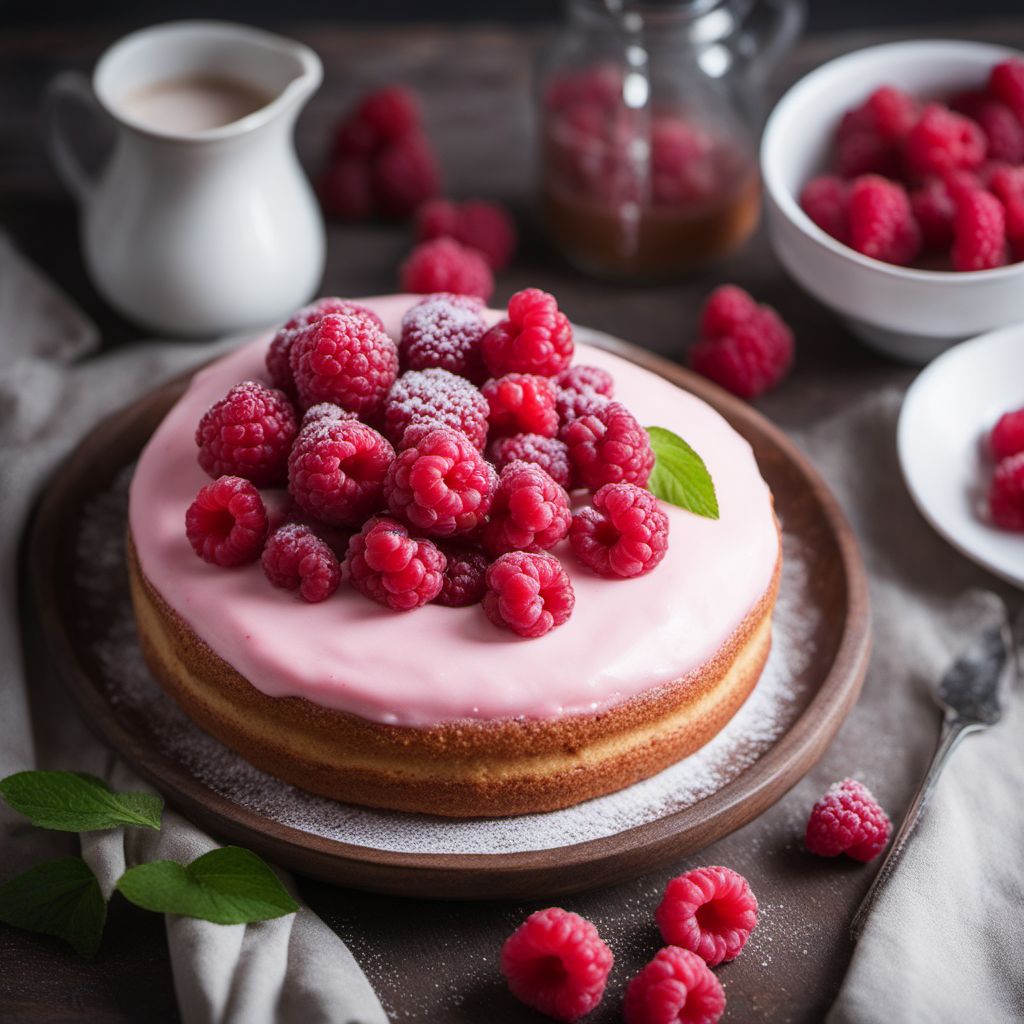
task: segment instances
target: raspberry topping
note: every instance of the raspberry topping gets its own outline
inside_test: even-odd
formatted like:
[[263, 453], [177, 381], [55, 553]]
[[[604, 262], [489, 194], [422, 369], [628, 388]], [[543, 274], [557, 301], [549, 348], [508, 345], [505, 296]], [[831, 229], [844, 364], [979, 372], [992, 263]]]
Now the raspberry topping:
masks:
[[398, 361], [396, 345], [376, 324], [361, 315], [327, 314], [298, 331], [293, 341], [290, 360], [300, 401], [304, 408], [328, 400], [362, 416], [371, 416], [380, 409], [397, 375]]
[[384, 421], [386, 434], [402, 447], [407, 447], [404, 435], [410, 424], [425, 423], [447, 427], [462, 432], [479, 450], [485, 446], [487, 434], [488, 403], [479, 390], [463, 378], [443, 369], [408, 370], [397, 380], [388, 397], [385, 408]]
[[858, 861], [870, 861], [883, 850], [888, 840], [891, 827], [889, 818], [866, 787], [856, 780], [848, 778], [832, 785], [826, 793], [813, 807], [806, 827], [805, 844], [809, 852], [832, 858], [844, 852]]
[[909, 199], [902, 185], [876, 175], [864, 175], [853, 182], [850, 191], [848, 208], [849, 228], [849, 243], [851, 247], [869, 257], [900, 265], [908, 264], [918, 255], [921, 243], [920, 229], [914, 219]]
[[322, 418], [304, 426], [293, 445], [288, 461], [289, 490], [299, 508], [315, 518], [333, 526], [357, 526], [381, 506], [385, 476], [396, 454], [387, 440], [370, 427], [358, 421]]
[[693, 952], [676, 946], [669, 946], [662, 949], [630, 982], [626, 990], [623, 1009], [625, 1024], [716, 1024], [724, 1013], [726, 1000], [721, 984], [703, 960]]
[[495, 556], [511, 551], [539, 551], [549, 549], [565, 537], [572, 519], [568, 495], [541, 467], [529, 463], [516, 461], [509, 464], [502, 470], [491, 508], [489, 519], [483, 527], [480, 537], [482, 545], [490, 555]]
[[482, 255], [475, 250], [461, 245], [453, 239], [445, 237], [423, 242], [415, 247], [400, 267], [400, 287], [405, 292], [425, 294], [445, 292], [477, 296], [486, 301], [494, 291], [493, 275]]
[[557, 439], [534, 434], [519, 434], [508, 437], [499, 438], [492, 442], [488, 450], [489, 457], [499, 471], [513, 461], [521, 461], [534, 464], [545, 470], [558, 485], [568, 488], [570, 480], [570, 472], [568, 450], [565, 444]]
[[484, 306], [482, 301], [474, 296], [440, 293], [425, 298], [410, 308], [403, 317], [399, 350], [402, 366], [407, 370], [439, 368], [464, 377], [475, 382], [482, 382], [485, 373], [479, 344], [487, 328], [482, 313]]
[[213, 477], [228, 475], [244, 477], [259, 486], [274, 486], [284, 482], [289, 449], [297, 432], [295, 412], [282, 391], [269, 389], [255, 381], [246, 381], [232, 387], [224, 398], [213, 405], [202, 417], [196, 431], [195, 440], [199, 448], [198, 461], [203, 470]]
[[611, 401], [593, 413], [574, 419], [562, 429], [561, 439], [567, 446], [574, 477], [584, 486], [595, 491], [606, 484], [624, 482], [645, 486], [654, 464], [654, 456], [647, 433], [622, 403]]
[[447, 200], [438, 199], [424, 204], [418, 211], [416, 224], [418, 237], [423, 241], [446, 236], [480, 252], [494, 271], [501, 270], [511, 261], [517, 242], [515, 223], [501, 204], [479, 200], [471, 200], [458, 205]]
[[733, 959], [740, 953], [757, 923], [758, 905], [746, 878], [729, 868], [716, 866], [694, 869], [669, 881], [655, 915], [660, 932], [666, 943], [687, 949], [697, 954], [711, 967]]
[[1024, 453], [1019, 453], [999, 461], [994, 473], [988, 496], [990, 516], [994, 524], [1003, 529], [1017, 532], [1024, 531]]
[[999, 461], [1024, 451], [1024, 407], [1003, 414], [992, 429], [989, 439], [990, 448], [994, 457]]
[[905, 143], [905, 157], [908, 169], [913, 176], [922, 178], [935, 174], [939, 175], [953, 170], [978, 168], [986, 157], [986, 140], [981, 128], [970, 119], [939, 104], [929, 104], [908, 134]]
[[569, 535], [573, 552], [580, 561], [600, 576], [628, 578], [646, 574], [659, 564], [668, 548], [669, 520], [650, 491], [631, 484], [619, 483], [603, 485], [594, 495], [593, 506], [582, 509], [574, 515]]
[[447, 536], [471, 531], [482, 523], [490, 507], [497, 479], [493, 469], [465, 435], [449, 428], [441, 427], [430, 431], [399, 453], [389, 469], [384, 484], [384, 493], [389, 509], [415, 528], [436, 536]]
[[463, 607], [481, 602], [486, 589], [486, 573], [489, 560], [480, 551], [460, 545], [444, 542], [440, 542], [437, 546], [446, 557], [446, 566], [441, 590], [435, 599], [435, 603], [450, 607]]
[[535, 288], [528, 288], [513, 295], [509, 300], [506, 318], [490, 329], [483, 338], [482, 347], [484, 362], [492, 376], [499, 377], [509, 373], [531, 373], [543, 376], [554, 376], [569, 366], [573, 352], [573, 338], [571, 326], [566, 316], [559, 310], [554, 296]]
[[551, 379], [533, 374], [511, 373], [485, 383], [481, 390], [489, 405], [489, 420], [491, 436], [495, 436], [530, 433], [553, 438], [558, 432], [559, 418], [556, 406], [556, 388]]
[[201, 488], [185, 515], [186, 535], [195, 552], [205, 561], [224, 567], [232, 567], [255, 561], [259, 557], [268, 529], [267, 512], [260, 494], [251, 482], [238, 476], [222, 476]]
[[977, 190], [964, 194], [959, 198], [953, 222], [954, 241], [951, 254], [954, 268], [961, 271], [975, 271], [989, 269], [1003, 265], [1007, 262], [1006, 219], [1003, 206], [997, 198], [988, 192]]
[[290, 590], [298, 589], [301, 597], [308, 602], [315, 603], [324, 600], [333, 594], [339, 583], [341, 574], [338, 560], [328, 544], [317, 536], [309, 526], [293, 523], [279, 527], [269, 538], [263, 550], [261, 562], [266, 576], [274, 586]]
[[441, 592], [446, 558], [431, 541], [410, 538], [406, 527], [390, 518], [378, 517], [367, 521], [360, 532], [352, 536], [349, 544], [346, 563], [350, 582], [356, 590], [375, 601], [397, 611], [412, 610], [432, 600]]
[[559, 388], [557, 391], [556, 404], [560, 425], [564, 427], [569, 422], [582, 416], [595, 413], [606, 406], [610, 399], [596, 392], [588, 391], [578, 391]]
[[577, 914], [555, 907], [533, 913], [505, 942], [501, 955], [501, 969], [513, 994], [529, 1006], [556, 1020], [569, 1022], [577, 1020], [592, 1011], [601, 1001], [613, 963], [613, 954], [600, 937], [594, 925]]
[[545, 552], [535, 553], [515, 551], [501, 555], [488, 569], [486, 578], [488, 590], [484, 598], [484, 610], [494, 624], [509, 629], [523, 637], [538, 638], [569, 619], [575, 602], [575, 597], [571, 582], [557, 558]]
[[301, 426], [304, 427], [312, 423], [326, 420], [330, 421], [357, 420], [358, 415], [331, 402], [322, 402], [309, 407], [303, 415]]
[[573, 391], [583, 394], [597, 394], [610, 398], [614, 395], [614, 379], [608, 371], [596, 366], [577, 364], [569, 367], [557, 374], [554, 381], [558, 388], [565, 391]]
[[437, 195], [440, 189], [440, 173], [436, 157], [428, 141], [421, 134], [410, 134], [391, 143], [374, 160], [370, 181], [376, 208], [383, 216], [393, 218], [407, 218], [425, 201]]
[[845, 243], [849, 237], [848, 206], [849, 191], [847, 183], [839, 177], [832, 175], [823, 175], [812, 179], [805, 185], [800, 195], [800, 205], [814, 223], [831, 236]]

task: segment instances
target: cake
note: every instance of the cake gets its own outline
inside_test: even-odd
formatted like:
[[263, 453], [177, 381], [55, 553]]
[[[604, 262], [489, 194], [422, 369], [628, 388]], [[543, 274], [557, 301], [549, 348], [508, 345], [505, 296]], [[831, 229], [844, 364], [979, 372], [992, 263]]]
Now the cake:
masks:
[[[721, 517], [712, 519], [660, 502], [670, 525], [670, 546], [656, 570], [632, 579], [602, 580], [576, 561], [565, 540], [553, 549], [572, 582], [576, 604], [567, 622], [533, 640], [496, 628], [478, 606], [452, 608], [430, 603], [405, 614], [375, 604], [343, 582], [330, 598], [314, 605], [269, 584], [259, 562], [222, 570], [197, 558], [182, 528], [187, 508], [209, 478], [197, 462], [195, 430], [205, 411], [240, 380], [267, 380], [264, 336], [199, 371], [149, 440], [137, 464], [130, 492], [128, 555], [133, 601], [144, 655], [155, 677], [194, 721], [256, 766], [307, 791], [362, 805], [459, 817], [512, 815], [556, 809], [629, 786], [692, 753], [718, 733], [750, 694], [767, 660], [782, 555], [772, 500], [749, 445], [712, 407], [666, 380], [609, 352], [577, 341], [574, 362], [600, 367], [614, 376], [616, 395], [644, 425], [659, 425], [680, 434], [701, 455], [714, 481]], [[399, 338], [402, 316], [419, 296], [390, 296], [359, 301], [377, 314], [391, 338]], [[286, 494], [263, 489], [268, 508], [282, 507]], [[574, 508], [589, 502], [587, 492], [573, 492]], [[487, 310], [489, 323], [503, 314]]]

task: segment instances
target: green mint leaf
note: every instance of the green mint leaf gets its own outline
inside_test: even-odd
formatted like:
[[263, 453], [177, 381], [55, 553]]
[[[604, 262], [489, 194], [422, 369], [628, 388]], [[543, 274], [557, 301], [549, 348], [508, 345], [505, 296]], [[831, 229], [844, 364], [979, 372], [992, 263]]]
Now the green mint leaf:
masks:
[[126, 825], [159, 829], [163, 802], [158, 796], [140, 792], [115, 793], [100, 779], [92, 775], [62, 771], [23, 771], [0, 780], [0, 794], [12, 808], [29, 818], [34, 825], [53, 830], [78, 832], [105, 829]]
[[239, 924], [272, 919], [297, 911], [299, 907], [267, 864], [255, 854], [243, 848], [228, 846], [202, 855], [187, 866], [171, 861], [156, 861], [132, 867], [118, 880], [117, 887], [128, 900], [145, 909], [197, 918], [220, 924]]
[[98, 883], [90, 868], [81, 858], [73, 857], [41, 864], [12, 879], [0, 887], [0, 921], [16, 927], [58, 937], [66, 941], [81, 955], [91, 957], [98, 950], [106, 917], [106, 906]]
[[646, 427], [655, 456], [655, 464], [648, 482], [649, 490], [660, 499], [706, 518], [718, 519], [720, 514], [714, 484], [705, 464], [699, 455], [681, 438], [670, 430], [660, 427]]

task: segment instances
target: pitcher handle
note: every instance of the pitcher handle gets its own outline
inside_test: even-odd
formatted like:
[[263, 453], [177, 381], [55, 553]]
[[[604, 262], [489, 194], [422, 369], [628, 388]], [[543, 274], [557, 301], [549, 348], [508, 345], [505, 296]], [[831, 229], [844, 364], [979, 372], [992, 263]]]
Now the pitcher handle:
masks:
[[46, 90], [44, 109], [47, 148], [62, 181], [79, 203], [87, 203], [96, 187], [96, 176], [87, 170], [66, 133], [61, 116], [61, 108], [65, 101], [74, 101], [86, 108], [98, 119], [102, 119], [103, 112], [87, 78], [77, 71], [64, 71], [51, 80]]
[[799, 36], [803, 28], [806, 16], [806, 3], [802, 0], [755, 0], [750, 25], [746, 26], [746, 35], [750, 43], [750, 52], [757, 55], [750, 60], [751, 69], [755, 76], [767, 75], [787, 52]]

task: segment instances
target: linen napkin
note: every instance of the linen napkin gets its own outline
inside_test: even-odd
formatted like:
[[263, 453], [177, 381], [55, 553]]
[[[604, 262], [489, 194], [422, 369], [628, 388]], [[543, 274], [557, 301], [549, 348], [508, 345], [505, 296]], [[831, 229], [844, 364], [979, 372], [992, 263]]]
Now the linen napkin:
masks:
[[[227, 339], [208, 344], [155, 342], [74, 362], [99, 346], [94, 327], [15, 250], [6, 236], [0, 234], [0, 633], [0, 651], [4, 653], [0, 690], [0, 777], [35, 766], [94, 772], [119, 789], [143, 790], [148, 788], [87, 732], [66, 691], [44, 672], [27, 677], [19, 639], [17, 551], [35, 494], [61, 460], [91, 426], [136, 395], [239, 340]], [[371, 986], [343, 942], [306, 906], [294, 915], [249, 925], [225, 926], [167, 915], [166, 928], [179, 1009], [185, 1024], [386, 1024], [387, 1018]], [[166, 810], [161, 831], [119, 829], [82, 835], [82, 851], [107, 895], [124, 868], [155, 859], [190, 861], [218, 844], [178, 815]], [[5, 805], [0, 805], [0, 882], [45, 859], [69, 853], [70, 836], [34, 829]], [[279, 873], [294, 895], [294, 887], [287, 875]]]

